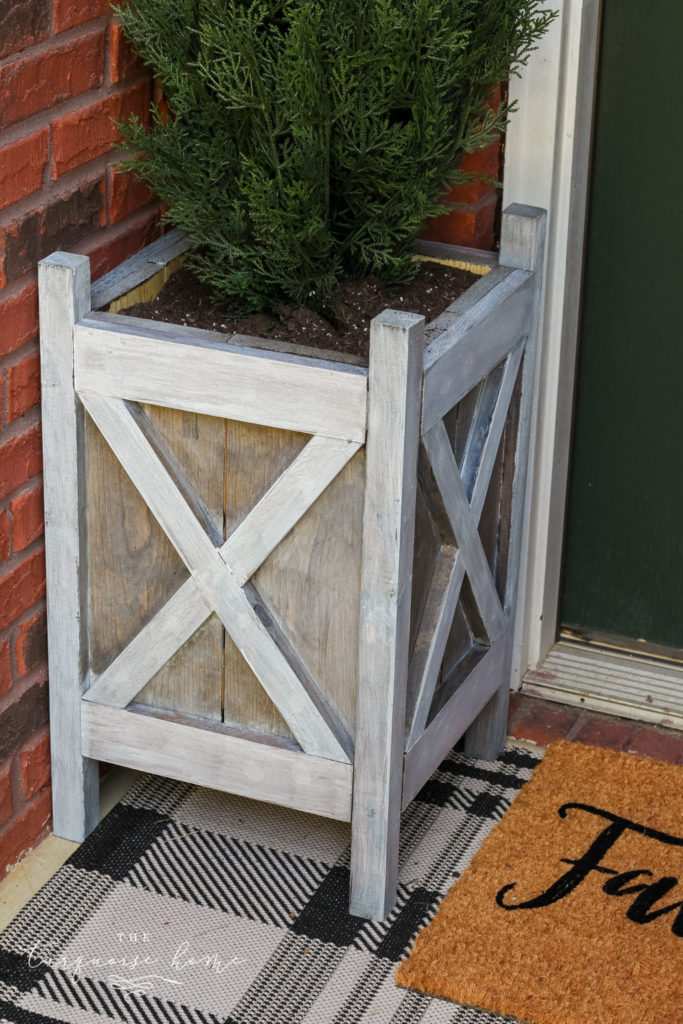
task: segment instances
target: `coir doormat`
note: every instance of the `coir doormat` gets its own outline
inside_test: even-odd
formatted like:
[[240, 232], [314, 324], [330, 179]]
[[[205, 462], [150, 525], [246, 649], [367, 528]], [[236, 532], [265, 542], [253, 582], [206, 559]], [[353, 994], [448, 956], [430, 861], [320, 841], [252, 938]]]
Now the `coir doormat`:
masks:
[[683, 768], [563, 741], [553, 745], [498, 826], [489, 835], [460, 880], [452, 888], [429, 926], [418, 936], [411, 956], [397, 969], [398, 984], [536, 1024], [683, 1024]]
[[349, 829], [344, 824], [152, 776], [144, 776], [0, 936], [0, 1024], [362, 1024], [501, 1024], [501, 1018], [396, 986], [394, 970], [485, 837], [499, 821], [539, 761], [530, 753], [511, 747], [494, 763], [450, 753], [402, 817], [398, 901], [388, 920], [379, 924], [348, 915]]

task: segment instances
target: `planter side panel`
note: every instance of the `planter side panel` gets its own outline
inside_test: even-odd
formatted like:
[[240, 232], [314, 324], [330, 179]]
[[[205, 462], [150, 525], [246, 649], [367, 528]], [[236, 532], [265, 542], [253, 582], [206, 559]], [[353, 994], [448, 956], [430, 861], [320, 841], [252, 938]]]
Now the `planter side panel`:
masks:
[[[88, 417], [87, 428], [87, 485], [90, 665], [93, 672], [100, 674], [188, 577], [187, 570], [106, 443]], [[136, 696], [137, 701], [151, 706], [221, 720], [223, 627], [213, 615]], [[225, 455], [225, 429], [223, 420], [154, 406], [145, 406], [145, 411], [171, 451], [182, 464], [217, 529], [223, 531], [223, 486]]]

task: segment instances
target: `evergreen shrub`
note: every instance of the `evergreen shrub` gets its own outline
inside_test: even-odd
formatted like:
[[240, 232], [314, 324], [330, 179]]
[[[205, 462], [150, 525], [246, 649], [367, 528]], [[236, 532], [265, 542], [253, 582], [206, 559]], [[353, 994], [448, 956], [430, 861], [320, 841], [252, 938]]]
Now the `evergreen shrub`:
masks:
[[457, 168], [465, 153], [490, 144], [506, 123], [510, 108], [491, 109], [486, 102], [495, 87], [523, 64], [554, 15], [544, 9], [541, 0], [130, 0], [117, 11], [129, 40], [162, 85], [169, 114], [154, 107], [149, 130], [133, 118], [121, 127], [126, 146], [139, 155], [124, 166], [146, 181], [168, 206], [166, 221], [183, 229], [199, 248], [193, 258], [195, 272], [234, 311], [273, 309], [283, 302], [303, 302], [325, 311], [334, 286], [343, 278], [375, 274], [388, 283], [401, 283], [416, 272], [411, 252], [424, 220], [444, 211], [443, 197], [450, 187], [469, 178]]

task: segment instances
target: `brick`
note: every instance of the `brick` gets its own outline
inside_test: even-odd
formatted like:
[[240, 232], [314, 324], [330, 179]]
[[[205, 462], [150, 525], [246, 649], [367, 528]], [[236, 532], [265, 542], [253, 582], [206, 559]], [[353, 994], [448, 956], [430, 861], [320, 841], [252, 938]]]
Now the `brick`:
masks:
[[0, 773], [0, 826], [4, 825], [12, 816], [14, 811], [13, 805], [11, 785], [11, 765], [8, 763]]
[[514, 727], [512, 735], [516, 738], [533, 742], [545, 746], [554, 741], [565, 737], [574, 723], [579, 714], [578, 710], [558, 705], [553, 705], [540, 701], [534, 701], [529, 704], [527, 712]]
[[24, 676], [46, 660], [47, 656], [47, 623], [46, 612], [42, 611], [26, 622], [20, 624], [17, 639], [15, 645], [15, 656], [18, 675]]
[[13, 549], [15, 553], [23, 550], [44, 533], [43, 504], [43, 488], [41, 484], [28, 492], [20, 495], [10, 503], [10, 513], [12, 517], [13, 543]]
[[489, 250], [493, 248], [495, 237], [494, 231], [497, 195], [493, 195], [492, 201], [485, 197], [483, 206], [479, 208], [463, 209], [455, 209], [430, 221], [422, 232], [422, 237], [431, 240]]
[[53, 11], [53, 32], [59, 33], [90, 20], [92, 20], [110, 13], [110, 0], [90, 0], [86, 3], [82, 0], [54, 0]]
[[23, 789], [26, 797], [31, 798], [50, 781], [51, 774], [50, 767], [50, 745], [49, 734], [46, 730], [44, 733], [31, 741], [30, 745], [20, 753], [20, 765]]
[[110, 82], [116, 84], [128, 78], [141, 74], [144, 69], [143, 63], [130, 46], [119, 23], [114, 22], [109, 26], [108, 35], [108, 66]]
[[651, 727], [638, 727], [629, 741], [626, 749], [631, 753], [675, 764], [678, 763], [683, 753], [683, 735], [663, 732]]
[[19, 292], [0, 300], [0, 356], [6, 355], [36, 337], [38, 330], [38, 292], [36, 283], [32, 283]]
[[633, 723], [621, 721], [606, 717], [592, 716], [581, 726], [574, 738], [575, 741], [602, 748], [618, 751], [624, 751], [634, 730]]
[[33, 605], [45, 596], [45, 566], [44, 549], [33, 553], [0, 577], [0, 630], [4, 629], [17, 619]]
[[7, 824], [0, 836], [0, 879], [7, 870], [29, 852], [47, 833], [51, 820], [51, 787], [46, 787], [34, 798], [32, 803], [18, 818]]
[[109, 204], [109, 224], [115, 224], [150, 202], [155, 198], [146, 185], [138, 179], [132, 173], [122, 172], [117, 172], [115, 164], [107, 168], [108, 182]]
[[48, 158], [50, 133], [47, 127], [0, 149], [0, 209], [3, 209], [41, 189], [43, 182], [44, 169]]
[[5, 640], [0, 645], [0, 695], [3, 695], [9, 691], [12, 684], [11, 661], [9, 640]]
[[54, 178], [108, 151], [119, 138], [119, 133], [112, 121], [127, 120], [133, 113], [146, 123], [148, 115], [151, 85], [148, 81], [131, 87], [124, 92], [108, 96], [77, 110], [57, 121], [52, 121], [52, 174]]
[[34, 211], [19, 221], [15, 221], [5, 229], [4, 280], [9, 281], [16, 280], [35, 267], [37, 261], [58, 249], [69, 251], [83, 238], [104, 224], [106, 220], [104, 179], [82, 183], [70, 193], [54, 199], [49, 206]]
[[25, 49], [47, 38], [49, 34], [49, 27], [51, 0], [0, 0], [0, 59]]
[[115, 267], [125, 259], [137, 252], [160, 235], [159, 218], [159, 210], [140, 215], [127, 229], [113, 233], [109, 231], [90, 239], [79, 247], [79, 252], [89, 256], [91, 268], [91, 277], [94, 281]]
[[35, 425], [19, 435], [0, 445], [0, 499], [12, 493], [41, 471], [42, 467], [42, 451], [40, 425]]
[[[468, 173], [480, 174], [490, 178], [498, 179], [500, 175], [500, 143], [496, 142], [488, 147], [467, 154], [461, 164], [461, 170]], [[484, 181], [475, 181], [462, 185], [454, 186], [447, 197], [449, 201], [462, 204], [475, 205], [484, 197], [492, 193], [498, 195], [496, 186]]]
[[11, 422], [22, 416], [40, 403], [40, 365], [38, 353], [31, 353], [18, 363], [7, 367], [8, 398], [7, 403], [7, 421]]
[[0, 562], [4, 562], [9, 556], [11, 544], [11, 522], [6, 510], [0, 511]]
[[102, 85], [104, 53], [104, 29], [99, 29], [66, 44], [38, 53], [24, 55], [0, 69], [0, 126], [6, 127], [60, 102], [82, 94]]
[[10, 757], [26, 743], [35, 732], [48, 724], [48, 684], [33, 685], [22, 694], [20, 698], [7, 705], [0, 716], [0, 761]]

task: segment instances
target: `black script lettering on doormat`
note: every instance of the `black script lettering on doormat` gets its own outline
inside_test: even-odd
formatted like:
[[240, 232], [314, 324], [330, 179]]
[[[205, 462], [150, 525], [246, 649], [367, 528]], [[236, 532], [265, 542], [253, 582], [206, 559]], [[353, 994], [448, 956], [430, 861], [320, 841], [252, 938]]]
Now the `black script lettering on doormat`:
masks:
[[678, 877], [667, 875], [651, 882], [639, 882], [632, 884], [636, 878], [646, 876], [653, 878], [651, 870], [640, 868], [620, 871], [603, 865], [602, 860], [624, 833], [630, 831], [664, 844], [683, 847], [683, 839], [629, 820], [602, 809], [580, 803], [566, 803], [559, 808], [558, 813], [563, 820], [569, 810], [579, 810], [611, 822], [602, 830], [583, 855], [577, 859], [562, 858], [561, 862], [573, 866], [539, 895], [522, 902], [509, 903], [504, 900], [505, 894], [515, 888], [515, 882], [506, 885], [496, 894], [496, 903], [505, 910], [534, 909], [545, 907], [562, 900], [577, 888], [592, 871], [612, 876], [602, 886], [603, 891], [610, 896], [636, 895], [625, 915], [628, 919], [638, 924], [644, 924], [677, 910], [671, 929], [674, 936], [683, 937], [683, 899], [654, 909], [654, 904], [678, 885]]

